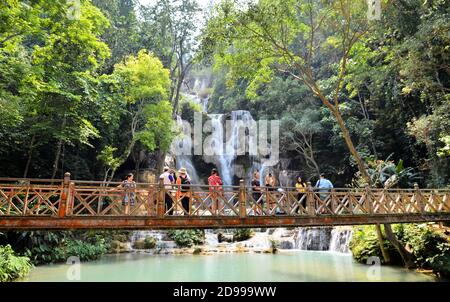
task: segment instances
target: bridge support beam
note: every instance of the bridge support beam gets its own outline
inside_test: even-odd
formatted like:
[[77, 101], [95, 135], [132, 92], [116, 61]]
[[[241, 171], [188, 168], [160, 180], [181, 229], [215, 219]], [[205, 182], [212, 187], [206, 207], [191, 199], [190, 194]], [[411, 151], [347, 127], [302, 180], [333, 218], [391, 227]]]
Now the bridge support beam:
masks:
[[364, 225], [368, 224], [432, 222], [450, 221], [450, 213], [445, 213], [431, 214], [412, 214], [408, 215], [400, 214], [396, 215], [392, 214], [380, 214], [371, 216], [357, 215], [342, 215], [338, 216], [318, 215], [314, 217], [306, 216], [299, 217], [293, 216], [264, 216], [266, 217], [249, 216], [242, 218], [238, 216], [230, 217], [192, 217], [176, 216], [160, 218], [156, 217], [134, 216], [94, 217], [67, 217], [63, 218], [53, 217], [36, 217], [10, 216], [0, 220], [0, 230], [6, 230], [29, 229], [156, 229], [217, 228], [232, 228], [281, 227], [319, 226], [354, 225]]

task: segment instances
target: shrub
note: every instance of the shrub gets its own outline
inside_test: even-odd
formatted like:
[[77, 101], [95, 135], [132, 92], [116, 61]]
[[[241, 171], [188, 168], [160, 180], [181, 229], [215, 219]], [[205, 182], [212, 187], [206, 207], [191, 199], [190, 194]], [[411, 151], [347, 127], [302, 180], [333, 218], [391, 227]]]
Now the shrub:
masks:
[[171, 230], [168, 232], [168, 236], [180, 247], [191, 247], [194, 245], [203, 244], [204, 242], [205, 235], [203, 230]]
[[[381, 261], [384, 261], [381, 251], [376, 232], [375, 226], [357, 226], [353, 228], [353, 234], [349, 246], [354, 258], [358, 262], [363, 263], [367, 263], [368, 258], [374, 256], [379, 257]], [[383, 243], [385, 249], [389, 254], [391, 259], [391, 263], [400, 263], [401, 259], [397, 256], [393, 246], [386, 240], [384, 240]]]
[[5, 246], [0, 246], [0, 282], [3, 282], [15, 280], [15, 279], [25, 277], [29, 272], [32, 267], [31, 262], [30, 264], [29, 258], [16, 256], [13, 250], [9, 244]]
[[253, 230], [249, 228], [241, 228], [243, 229], [238, 229], [234, 230], [233, 239], [233, 241], [242, 241], [250, 239], [254, 234]]
[[443, 276], [450, 276], [450, 243], [446, 236], [439, 232], [424, 224], [407, 224], [403, 225], [398, 225], [397, 230], [397, 234], [400, 240], [409, 247], [415, 259], [417, 266], [428, 269], [429, 268], [433, 269], [433, 271]]
[[101, 255], [107, 253], [108, 248], [112, 241], [107, 231], [61, 231], [57, 232], [43, 231], [27, 231], [25, 232], [9, 232], [7, 239], [18, 253], [27, 256], [33, 264], [41, 264], [59, 262], [65, 262], [69, 256], [78, 256], [83, 261], [96, 259]]
[[[408, 248], [413, 255], [416, 265], [421, 268], [431, 269], [437, 274], [443, 277], [450, 277], [450, 243], [446, 236], [424, 224], [398, 224], [393, 226], [393, 230], [400, 242]], [[380, 250], [374, 226], [359, 226], [353, 228], [353, 235], [350, 244], [350, 248], [356, 261], [366, 263], [369, 256], [377, 256], [383, 259]], [[389, 242], [385, 239], [384, 244], [391, 258], [391, 264], [402, 264], [401, 259], [397, 252]]]

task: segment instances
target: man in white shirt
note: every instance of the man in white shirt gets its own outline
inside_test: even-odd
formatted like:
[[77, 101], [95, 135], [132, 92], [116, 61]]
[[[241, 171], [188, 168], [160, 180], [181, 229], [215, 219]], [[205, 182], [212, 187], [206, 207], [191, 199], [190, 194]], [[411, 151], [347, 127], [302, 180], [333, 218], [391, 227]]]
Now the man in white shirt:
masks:
[[163, 171], [165, 171], [160, 175], [160, 179], [162, 178], [166, 192], [165, 193], [165, 212], [169, 211], [167, 215], [173, 215], [173, 208], [172, 210], [173, 201], [170, 195], [173, 188], [172, 185], [173, 183], [172, 176], [170, 173], [170, 168], [168, 167], [164, 167]]

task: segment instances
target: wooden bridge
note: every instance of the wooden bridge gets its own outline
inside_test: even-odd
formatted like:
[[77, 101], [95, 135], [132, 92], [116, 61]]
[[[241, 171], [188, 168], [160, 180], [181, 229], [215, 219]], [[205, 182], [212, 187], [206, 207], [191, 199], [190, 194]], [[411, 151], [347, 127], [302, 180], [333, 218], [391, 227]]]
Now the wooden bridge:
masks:
[[[450, 190], [430, 189], [421, 189], [416, 185], [411, 189], [338, 188], [327, 191], [318, 191], [309, 184], [304, 193], [298, 193], [295, 188], [282, 188], [276, 191], [269, 191], [264, 188], [259, 192], [252, 191], [241, 179], [240, 186], [224, 186], [221, 193], [210, 192], [209, 186], [194, 185], [188, 186], [186, 195], [189, 202], [187, 210], [183, 209], [181, 198], [177, 198], [175, 192], [181, 188], [176, 185], [165, 187], [161, 180], [158, 184], [138, 183], [134, 189], [124, 189], [117, 183], [72, 180], [67, 172], [62, 180], [0, 178], [0, 229], [108, 229], [209, 228], [267, 227], [346, 225], [386, 223], [400, 223], [450, 221]], [[173, 203], [169, 208], [165, 203], [166, 197]], [[125, 195], [132, 202], [124, 204]], [[212, 206], [216, 200], [217, 207]]]

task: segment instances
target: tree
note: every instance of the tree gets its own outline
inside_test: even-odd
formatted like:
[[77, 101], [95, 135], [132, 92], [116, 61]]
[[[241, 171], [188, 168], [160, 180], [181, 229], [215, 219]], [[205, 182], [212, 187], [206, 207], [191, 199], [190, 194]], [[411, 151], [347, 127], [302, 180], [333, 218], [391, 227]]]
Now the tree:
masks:
[[[226, 0], [220, 4], [216, 14], [209, 22], [201, 44], [204, 57], [214, 56], [217, 65], [224, 65], [231, 69], [231, 82], [241, 78], [251, 80], [248, 91], [249, 96], [256, 96], [258, 87], [272, 79], [275, 71], [288, 75], [305, 84], [310, 90], [332, 113], [341, 131], [344, 140], [363, 178], [370, 184], [371, 180], [363, 159], [357, 150], [342, 115], [340, 99], [350, 57], [358, 51], [358, 46], [370, 27], [366, 16], [367, 6], [365, 1], [353, 1], [343, 0], [330, 2], [265, 0], [256, 3], [250, 2], [240, 5], [235, 2]], [[322, 56], [331, 52], [335, 55], [328, 55], [330, 69], [320, 68]], [[323, 71], [329, 73], [330, 80], [323, 82], [316, 80]], [[382, 247], [382, 238], [378, 238]]]
[[169, 99], [173, 106], [173, 113], [177, 115], [180, 96], [180, 91], [186, 77], [194, 62], [194, 56], [197, 45], [197, 27], [200, 19], [197, 1], [193, 0], [158, 0], [155, 4], [141, 7], [141, 13], [143, 20], [141, 27], [141, 43], [156, 54], [170, 71], [171, 84], [170, 88]]
[[[167, 150], [172, 138], [172, 128], [173, 122], [171, 118], [166, 118], [171, 116], [171, 105], [167, 100], [170, 84], [169, 71], [163, 67], [161, 61], [152, 54], [142, 49], [136, 56], [130, 56], [122, 63], [117, 64], [112, 75], [105, 77], [106, 87], [112, 94], [112, 102], [121, 107], [125, 116], [121, 130], [126, 135], [113, 142], [118, 145], [114, 146], [107, 142], [99, 158], [106, 166], [104, 179], [111, 180], [114, 176], [115, 171], [127, 160], [138, 141], [150, 151], [154, 151], [157, 147], [163, 150]], [[113, 155], [119, 150], [119, 156]], [[114, 105], [111, 110], [116, 110]]]

